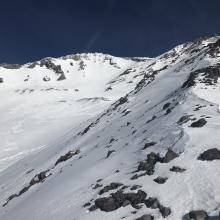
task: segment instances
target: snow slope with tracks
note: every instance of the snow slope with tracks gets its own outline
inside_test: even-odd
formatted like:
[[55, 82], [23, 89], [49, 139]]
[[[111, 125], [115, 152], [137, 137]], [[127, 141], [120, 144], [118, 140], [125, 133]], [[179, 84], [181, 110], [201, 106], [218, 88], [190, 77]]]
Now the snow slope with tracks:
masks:
[[[138, 59], [118, 58], [102, 54], [89, 54], [73, 55], [55, 59], [51, 58], [31, 64], [26, 64], [17, 69], [0, 68], [0, 78], [4, 79], [0, 86], [1, 103], [0, 108], [1, 115], [0, 140], [0, 205], [0, 219], [9, 220], [38, 219], [42, 220], [51, 219], [57, 220], [68, 219], [84, 220], [89, 219], [123, 219], [134, 220], [146, 214], [158, 219], [189, 219], [188, 212], [195, 210], [203, 210], [213, 219], [217, 219], [220, 206], [220, 179], [219, 160], [200, 160], [199, 156], [208, 149], [216, 148], [220, 150], [220, 126], [219, 109], [220, 85], [218, 81], [219, 73], [219, 37], [213, 37], [181, 45], [155, 58]], [[122, 184], [111, 189], [105, 187], [112, 183]], [[156, 198], [157, 204], [150, 204], [151, 198]], [[144, 199], [138, 197], [141, 192]], [[105, 188], [104, 194], [99, 192]], [[148, 159], [150, 155], [155, 158]], [[171, 156], [167, 154], [171, 151]]]

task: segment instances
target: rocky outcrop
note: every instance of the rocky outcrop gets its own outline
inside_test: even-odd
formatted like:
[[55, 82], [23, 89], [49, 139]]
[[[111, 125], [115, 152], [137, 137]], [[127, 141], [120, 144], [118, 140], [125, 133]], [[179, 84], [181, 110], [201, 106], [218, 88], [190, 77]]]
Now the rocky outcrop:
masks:
[[170, 149], [168, 149], [168, 150], [164, 157], [162, 161], [164, 163], [168, 163], [172, 160], [179, 156], [179, 155]]
[[2, 63], [4, 64], [0, 64], [0, 68], [1, 67], [8, 69], [17, 69], [21, 68], [22, 65], [18, 64], [12, 64]]
[[144, 146], [143, 149], [144, 150], [150, 147], [155, 145], [157, 143], [155, 142], [148, 142], [147, 144], [146, 142]]
[[213, 149], [209, 149], [205, 151], [201, 154], [200, 155], [198, 158], [199, 160], [210, 161], [215, 160], [219, 160], [220, 158], [220, 150], [219, 150], [215, 148], [211, 148]]
[[190, 219], [195, 220], [207, 220], [209, 216], [208, 215], [206, 211], [202, 210], [198, 210], [194, 211], [189, 212], [189, 214], [188, 215]]
[[202, 127], [208, 122], [203, 118], [200, 119], [192, 123], [190, 126], [194, 128]]
[[[140, 161], [138, 166], [136, 172], [143, 171], [145, 171], [145, 174], [143, 174], [144, 175], [153, 175], [154, 173], [154, 169], [157, 162], [164, 163], [169, 163], [169, 162], [179, 156], [173, 151], [170, 149], [168, 149], [168, 150], [164, 157], [160, 157], [159, 154], [154, 154], [156, 153], [152, 152], [147, 155], [147, 159], [143, 161]], [[139, 176], [134, 176], [130, 179], [135, 179], [141, 176], [142, 174]]]
[[124, 184], [120, 183], [113, 182], [111, 183], [103, 188], [103, 189], [100, 190], [98, 194], [101, 195], [112, 190], [118, 189], [118, 188]]
[[145, 199], [145, 203], [146, 207], [154, 209], [157, 209], [158, 208], [161, 214], [164, 218], [170, 215], [171, 213], [171, 209], [168, 207], [166, 207], [160, 204], [159, 200], [156, 198], [149, 197], [146, 201]]
[[178, 173], [183, 173], [181, 172], [187, 171], [185, 170], [187, 169], [176, 166], [172, 166], [174, 167], [170, 168], [170, 171]]
[[59, 157], [55, 164], [55, 166], [62, 162], [69, 160], [69, 159], [75, 155], [79, 154], [80, 152], [81, 151], [77, 149], [77, 150], [67, 152], [66, 154]]
[[154, 172], [154, 168], [156, 163], [158, 162], [162, 162], [162, 158], [159, 155], [152, 152], [151, 153], [147, 155], [147, 160], [145, 161], [141, 161], [138, 166], [137, 171], [137, 172], [141, 171], [145, 171], [147, 175], [152, 175]]
[[35, 175], [31, 180], [28, 185], [22, 188], [19, 192], [20, 193], [10, 195], [4, 204], [2, 205], [3, 207], [7, 205], [9, 202], [10, 201], [15, 198], [20, 196], [24, 193], [28, 191], [32, 186], [38, 183], [42, 182], [48, 177], [47, 172], [49, 172], [49, 170], [45, 170], [47, 171], [43, 171], [38, 174]]
[[154, 182], [155, 182], [159, 184], [164, 184], [167, 180], [169, 178], [165, 177], [160, 177], [160, 176], [156, 178], [155, 177]]
[[122, 207], [126, 206], [130, 204], [133, 207], [137, 209], [139, 204], [144, 203], [145, 200], [147, 195], [144, 191], [140, 190], [139, 189], [137, 193], [124, 193], [122, 192], [124, 191], [120, 190], [115, 193], [112, 193], [111, 196], [102, 198], [99, 198], [95, 200], [95, 205], [101, 210], [106, 212], [110, 212]]
[[48, 69], [50, 69], [54, 71], [55, 73], [59, 74], [63, 73], [62, 68], [61, 70], [61, 65], [57, 65], [53, 63], [51, 59], [47, 58], [42, 60], [41, 59], [39, 66], [40, 64], [40, 67], [44, 66]]
[[61, 73], [57, 80], [57, 81], [61, 81], [66, 79], [66, 77], [64, 73]]

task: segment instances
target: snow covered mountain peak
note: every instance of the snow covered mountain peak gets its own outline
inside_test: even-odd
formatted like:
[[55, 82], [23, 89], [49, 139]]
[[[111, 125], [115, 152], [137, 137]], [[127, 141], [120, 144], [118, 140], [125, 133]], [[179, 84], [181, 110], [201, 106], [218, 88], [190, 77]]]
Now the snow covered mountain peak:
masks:
[[220, 75], [220, 37], [204, 38], [181, 45], [155, 58], [119, 58], [98, 53], [69, 55], [59, 58], [46, 58], [36, 62], [14, 67], [0, 68], [1, 122], [0, 133], [0, 180], [0, 219], [11, 220], [38, 219], [42, 220], [51, 219], [74, 219], [78, 220], [95, 219], [126, 219], [130, 220], [161, 219], [218, 219], [220, 207], [219, 188], [220, 138], [219, 131], [220, 121], [219, 117], [220, 91], [219, 79]]

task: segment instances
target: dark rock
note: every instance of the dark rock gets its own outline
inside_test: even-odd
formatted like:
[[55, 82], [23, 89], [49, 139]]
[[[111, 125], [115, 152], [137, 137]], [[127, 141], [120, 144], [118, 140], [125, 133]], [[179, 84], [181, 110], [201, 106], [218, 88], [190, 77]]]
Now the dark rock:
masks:
[[113, 138], [111, 138], [109, 142], [109, 144], [114, 143], [112, 142], [117, 141]]
[[46, 81], [50, 81], [50, 78], [48, 76], [44, 76], [46, 77], [43, 77], [43, 81], [48, 82]]
[[195, 210], [197, 211], [193, 211], [189, 212], [189, 215], [190, 219], [197, 220], [204, 220], [208, 219], [208, 214], [203, 210]]
[[63, 155], [56, 161], [55, 166], [60, 163], [65, 161], [71, 158], [71, 157], [80, 153], [80, 150], [77, 149], [77, 150], [67, 152], [65, 155]]
[[105, 91], [113, 90], [112, 89], [112, 87], [110, 86], [106, 88]]
[[102, 187], [102, 185], [98, 183], [96, 184], [95, 185], [92, 189], [96, 189]]
[[100, 198], [95, 200], [95, 205], [103, 211], [108, 212], [116, 210], [118, 208], [119, 208], [115, 202], [115, 199], [113, 197], [110, 197], [106, 198]]
[[185, 171], [186, 171], [186, 169], [178, 167], [179, 166], [172, 166], [174, 167], [170, 168], [170, 171], [174, 172], [178, 172], [181, 173]]
[[140, 190], [139, 189], [137, 193], [126, 193], [125, 195], [126, 199], [130, 201], [132, 205], [133, 206], [140, 203], [143, 203], [147, 195], [144, 191]]
[[47, 177], [46, 173], [49, 171], [43, 171], [38, 174], [34, 176], [36, 177], [32, 178], [32, 180], [30, 182], [30, 186], [31, 186], [37, 183], [45, 181], [43, 180], [47, 178]]
[[213, 85], [217, 83], [218, 81], [219, 76], [220, 78], [220, 67], [218, 63], [216, 66], [210, 66], [204, 69], [203, 72], [205, 72], [203, 82], [204, 83], [207, 85]]
[[130, 189], [130, 190], [134, 191], [132, 190], [136, 190], [142, 187], [139, 185], [133, 185]]
[[135, 208], [138, 209], [140, 203], [144, 203], [145, 199], [147, 195], [145, 192], [140, 190], [136, 193], [123, 193], [122, 190], [120, 190], [115, 193], [112, 193], [110, 197], [99, 198], [95, 200], [95, 204], [100, 210], [108, 212], [113, 211], [121, 207], [126, 206], [130, 204]]
[[128, 200], [124, 200], [126, 201], [123, 201], [122, 206], [124, 207], [131, 204], [132, 203]]
[[90, 206], [92, 204], [89, 202], [85, 203], [83, 206], [84, 208]]
[[79, 70], [84, 70], [86, 66], [84, 62], [84, 61], [81, 60], [79, 63]]
[[163, 110], [167, 109], [170, 105], [172, 103], [169, 102], [165, 104], [164, 103]]
[[127, 69], [127, 70], [123, 72], [123, 73], [119, 75], [119, 77], [125, 75], [130, 74], [128, 73], [132, 72], [132, 69]]
[[3, 78], [0, 78], [0, 83], [3, 83], [4, 82]]
[[134, 134], [138, 131], [137, 130], [133, 130], [131, 134], [133, 135]]
[[129, 186], [125, 185], [124, 184], [121, 188], [122, 191], [125, 189], [129, 188]]
[[96, 124], [97, 123], [93, 122], [90, 124], [81, 132], [78, 134], [82, 135], [86, 134], [90, 129], [92, 127], [96, 125]]
[[147, 123], [149, 123], [157, 118], [157, 116], [153, 115], [155, 116], [151, 116], [153, 117], [146, 122]]
[[172, 109], [174, 108], [168, 108], [166, 111], [165, 115], [167, 115], [172, 112]]
[[200, 119], [192, 123], [190, 126], [195, 128], [196, 127], [202, 127], [208, 122], [203, 118]]
[[121, 97], [118, 102], [118, 105], [121, 105], [127, 102], [128, 102], [128, 98], [126, 97]]
[[136, 219], [137, 220], [153, 220], [154, 218], [152, 215], [146, 214]]
[[164, 158], [163, 157], [163, 161], [164, 163], [168, 163], [169, 162], [179, 156], [177, 155], [179, 154], [177, 154], [173, 151], [170, 149], [169, 148]]
[[26, 174], [28, 174], [34, 171], [34, 169], [31, 169], [27, 171]]
[[63, 74], [63, 72], [61, 68], [61, 65], [57, 65], [52, 62], [50, 58], [45, 58], [47, 59], [44, 59], [40, 61], [40, 65], [41, 67], [44, 66], [49, 69], [53, 70], [55, 73], [60, 74], [60, 73]]
[[182, 88], [187, 88], [195, 85], [196, 77], [199, 75], [197, 74], [203, 73], [203, 77], [202, 82], [206, 84], [207, 85], [213, 85], [217, 83], [218, 79], [220, 76], [220, 68], [219, 64], [218, 64], [214, 66], [210, 66], [205, 68], [199, 69], [191, 73], [189, 77], [185, 83], [183, 84]]
[[105, 158], [106, 159], [113, 153], [117, 151], [113, 150], [109, 150], [107, 153], [107, 154]]
[[31, 63], [28, 67], [28, 68], [32, 69], [38, 65], [38, 63], [36, 62]]
[[147, 121], [146, 120], [146, 124], [150, 123], [151, 122], [158, 117], [155, 115], [153, 115], [152, 118]]
[[203, 106], [199, 106], [195, 108], [194, 111], [199, 111], [202, 107]]
[[155, 164], [148, 163], [147, 161], [142, 161], [139, 163], [138, 170], [139, 171], [146, 171], [146, 174], [149, 175], [153, 175], [154, 171], [154, 166]]
[[135, 88], [136, 92], [136, 93], [142, 89], [146, 84], [146, 78], [145, 77], [142, 79], [137, 83]]
[[1, 65], [0, 63], [0, 67], [2, 67], [8, 69], [18, 69], [23, 65], [17, 64], [12, 64], [2, 63]]
[[189, 88], [195, 85], [195, 81], [197, 74], [196, 72], [191, 72], [187, 80], [183, 83], [182, 88]]
[[17, 194], [13, 194], [9, 196], [6, 202], [2, 205], [3, 207], [7, 205], [9, 201], [19, 196]]
[[145, 203], [146, 207], [154, 209], [158, 208], [160, 204], [157, 198], [148, 197], [150, 198], [146, 199], [144, 203]]
[[109, 183], [111, 184], [104, 187], [104, 188], [99, 191], [99, 195], [101, 195], [111, 190], [114, 190], [118, 188], [124, 184], [120, 183], [112, 182], [113, 183]]
[[31, 186], [27, 186], [23, 188], [18, 194], [18, 196], [19, 196], [24, 193], [28, 191], [30, 187]]
[[145, 199], [145, 203], [146, 207], [154, 209], [158, 208], [160, 212], [164, 218], [170, 215], [171, 213], [171, 209], [169, 207], [165, 207], [162, 205], [160, 203], [157, 198], [155, 198], [149, 197], [146, 201]]
[[162, 184], [166, 182], [168, 178], [164, 177], [158, 177], [154, 179], [155, 182], [159, 184]]
[[149, 143], [145, 143], [143, 150], [155, 145], [157, 142], [147, 142]]
[[138, 178], [143, 176], [147, 174], [145, 173], [141, 174], [137, 175], [137, 174], [134, 175], [129, 179], [133, 180], [138, 179]]
[[156, 163], [158, 162], [162, 162], [162, 157], [161, 159], [159, 155], [154, 153], [155, 152], [151, 152], [151, 153], [147, 155], [147, 160], [145, 161], [141, 161], [138, 166], [137, 171], [146, 171], [147, 176], [148, 175], [152, 175], [154, 172], [154, 168]]
[[57, 81], [61, 81], [66, 79], [66, 77], [64, 73], [60, 74], [60, 75], [57, 80]]
[[210, 149], [209, 149], [205, 151], [201, 154], [200, 155], [198, 158], [199, 160], [203, 160], [210, 161], [220, 159], [220, 151], [218, 149], [214, 148]]
[[165, 207], [161, 205], [160, 204], [159, 210], [163, 217], [165, 218], [171, 214], [171, 209], [169, 207]]
[[16, 197], [18, 197], [29, 190], [29, 188], [36, 184], [36, 183], [43, 182], [45, 178], [46, 180], [47, 176], [46, 173], [50, 170], [45, 170], [47, 171], [43, 171], [36, 175], [34, 176], [36, 177], [32, 178], [28, 186], [26, 186], [22, 189], [20, 191], [18, 194], [12, 194], [12, 195], [8, 197], [7, 201], [3, 204], [3, 206], [7, 205], [9, 201]]
[[189, 115], [185, 115], [181, 117], [177, 122], [177, 124], [182, 124], [188, 122], [190, 120], [190, 116]]
[[87, 210], [91, 211], [91, 212], [96, 210], [97, 209], [99, 208], [95, 205], [92, 206]]

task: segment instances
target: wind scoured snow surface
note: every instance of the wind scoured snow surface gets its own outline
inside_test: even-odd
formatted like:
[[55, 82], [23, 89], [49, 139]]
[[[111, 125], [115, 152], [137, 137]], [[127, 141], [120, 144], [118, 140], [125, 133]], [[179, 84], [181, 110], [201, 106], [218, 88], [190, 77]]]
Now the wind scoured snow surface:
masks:
[[[9, 220], [53, 219], [78, 220], [124, 219], [133, 220], [147, 214], [157, 219], [189, 219], [189, 211], [203, 210], [212, 219], [217, 219], [220, 208], [220, 159], [206, 160], [199, 159], [199, 155], [210, 149], [220, 149], [220, 122], [219, 115], [220, 85], [218, 79], [220, 75], [220, 41], [218, 37], [212, 37], [181, 45], [155, 58], [133, 58], [118, 58], [102, 54], [78, 54], [55, 59], [49, 58], [14, 69], [0, 67], [0, 77], [3, 81], [0, 85], [0, 94], [1, 98], [0, 109], [1, 116], [0, 121], [0, 219]], [[157, 199], [157, 205], [148, 205], [152, 197]], [[133, 197], [143, 192], [147, 193], [142, 199]], [[120, 194], [120, 200], [115, 198]]]

